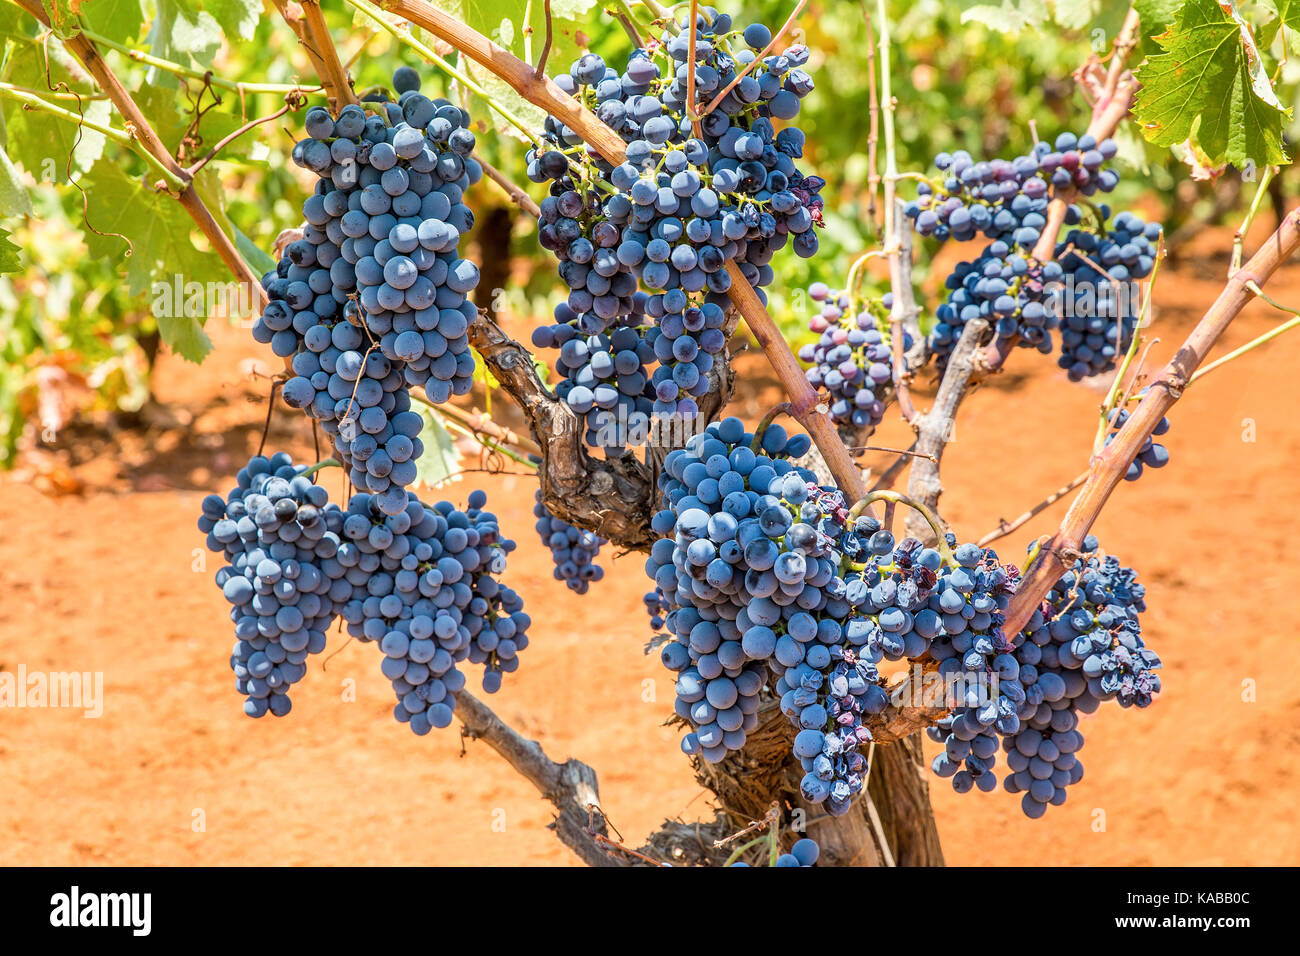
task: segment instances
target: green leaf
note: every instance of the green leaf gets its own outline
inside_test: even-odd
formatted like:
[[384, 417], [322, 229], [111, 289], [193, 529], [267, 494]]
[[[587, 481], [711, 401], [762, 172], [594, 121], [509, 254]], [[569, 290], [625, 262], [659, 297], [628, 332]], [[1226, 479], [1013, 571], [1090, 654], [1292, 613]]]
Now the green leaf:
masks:
[[258, 274], [263, 274], [276, 270], [277, 263], [275, 259], [254, 242], [237, 227], [232, 224], [235, 246], [243, 257]]
[[1233, 12], [1226, 11], [1214, 0], [1186, 0], [1175, 25], [1157, 39], [1165, 52], [1150, 58], [1136, 73], [1142, 84], [1134, 111], [1149, 142], [1168, 147], [1195, 137], [1206, 156], [1215, 164], [1228, 162], [1238, 166], [1289, 163], [1281, 137], [1292, 110], [1279, 104], [1246, 23]]
[[[524, 58], [524, 13], [527, 5], [521, 0], [433, 0], [434, 5], [455, 16], [484, 35], [489, 36], [516, 56]], [[589, 26], [590, 15], [599, 0], [551, 0], [552, 49], [548, 59], [547, 72], [551, 75], [566, 69], [586, 46], [584, 27]], [[546, 34], [545, 4], [540, 0], [534, 1], [528, 23], [532, 28], [532, 48], [534, 60], [540, 56]], [[503, 26], [503, 21], [509, 21], [509, 27]]]
[[1175, 20], [1184, 0], [1135, 0], [1134, 7], [1139, 13], [1142, 42], [1140, 48], [1143, 59], [1147, 59], [1161, 52], [1161, 47], [1154, 38], [1158, 34], [1163, 33]]
[[[64, 183], [68, 180], [68, 160], [71, 155], [73, 179], [90, 170], [103, 154], [107, 138], [100, 132], [78, 125], [72, 121], [31, 110], [16, 110], [10, 117], [8, 126], [10, 146], [14, 159], [40, 181]], [[112, 114], [111, 104], [106, 100], [83, 101], [83, 114], [88, 120], [103, 125], [110, 125]], [[59, 101], [66, 108], [75, 109], [75, 101]]]
[[77, 33], [80, 29], [77, 15], [82, 0], [41, 0], [41, 4], [49, 19], [52, 27], [57, 35], [64, 38]]
[[1100, 12], [1101, 6], [1100, 0], [1055, 0], [1053, 7], [1053, 18], [1056, 23], [1067, 30], [1084, 30], [1093, 22]]
[[[22, 108], [8, 109], [6, 139], [11, 157], [40, 182], [66, 182], [68, 159], [72, 156], [73, 176], [88, 171], [103, 154], [106, 141], [105, 135], [61, 117]], [[109, 125], [113, 113], [108, 100], [87, 98], [95, 90], [59, 40], [52, 39], [46, 44], [24, 44], [17, 47], [5, 65], [3, 76], [9, 83], [43, 92], [52, 84], [88, 96], [80, 102], [80, 110], [86, 118], [101, 125]], [[58, 100], [56, 105], [70, 112], [78, 112], [77, 100]], [[46, 79], [47, 51], [49, 75]]]
[[33, 210], [28, 192], [19, 172], [14, 166], [4, 150], [0, 148], [0, 210], [3, 210], [6, 216], [17, 215], [31, 215]]
[[[175, 199], [127, 176], [115, 163], [102, 158], [89, 173], [87, 218], [92, 229], [84, 229], [89, 255], [124, 265], [129, 295], [152, 294], [155, 315], [164, 343], [184, 358], [198, 362], [212, 346], [202, 330], [206, 309], [195, 310], [171, 296], [160, 307], [156, 293], [193, 283], [226, 285], [232, 280], [217, 254], [195, 248], [192, 221]], [[121, 236], [125, 236], [131, 243], [130, 256], [126, 256]]]
[[91, 30], [122, 43], [133, 43], [139, 39], [144, 20], [144, 14], [140, 0], [83, 0], [81, 7], [82, 19]]
[[8, 240], [11, 233], [0, 227], [0, 274], [21, 272], [21, 265], [19, 255], [20, 247]]
[[[517, 117], [524, 125], [539, 132], [543, 129], [546, 117], [546, 112], [526, 100], [506, 82], [465, 57], [459, 57], [459, 67], [479, 84], [494, 101]], [[490, 121], [497, 133], [511, 136], [521, 141], [530, 142], [520, 131], [484, 102], [482, 97], [475, 94], [474, 98], [479, 105], [472, 109], [472, 115]]]
[[19, 8], [8, 3], [0, 3], [0, 36], [9, 36], [19, 38], [24, 38], [31, 35], [31, 31], [27, 28], [36, 26], [36, 21]]
[[1262, 5], [1273, 12], [1274, 16], [1258, 30], [1257, 34], [1259, 47], [1264, 50], [1270, 46], [1281, 28], [1285, 27], [1288, 32], [1286, 36], [1287, 44], [1293, 51], [1300, 51], [1300, 0], [1262, 0]]
[[[164, 59], [184, 63], [190, 58], [205, 66], [211, 65], [227, 34], [249, 40], [253, 37], [260, 10], [259, 0], [156, 0], [157, 12], [148, 35], [148, 43], [152, 52]], [[151, 71], [151, 82], [174, 89], [177, 84], [175, 77], [159, 71]]]
[[449, 482], [460, 472], [460, 455], [454, 444], [454, 440], [436, 413], [425, 405], [418, 405], [417, 409], [425, 423], [419, 437], [424, 446], [424, 454], [417, 459], [417, 481], [427, 486], [436, 488]]
[[1010, 0], [1002, 0], [1001, 5], [981, 4], [965, 9], [960, 16], [962, 24], [973, 22], [981, 24], [996, 32], [1015, 34], [1028, 27], [1036, 28], [1042, 26], [1047, 18], [1046, 3], [1041, 0], [1022, 0], [1018, 4]]

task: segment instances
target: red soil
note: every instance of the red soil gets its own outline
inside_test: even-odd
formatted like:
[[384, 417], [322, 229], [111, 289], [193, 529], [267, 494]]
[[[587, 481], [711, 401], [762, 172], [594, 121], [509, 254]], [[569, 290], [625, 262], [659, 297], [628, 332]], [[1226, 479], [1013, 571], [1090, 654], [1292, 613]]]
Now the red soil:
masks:
[[[333, 641], [327, 666], [317, 657], [287, 719], [245, 719], [226, 664], [231, 628], [195, 523], [203, 494], [230, 486], [234, 469], [258, 446], [266, 389], [246, 371], [270, 360], [241, 330], [212, 328], [218, 351], [199, 369], [168, 356], [158, 372], [157, 394], [182, 424], [135, 432], [73, 427], [60, 438], [86, 493], [49, 498], [15, 475], [0, 477], [0, 662], [3, 669], [102, 671], [106, 693], [102, 718], [59, 709], [0, 709], [0, 768], [8, 788], [0, 809], [0, 864], [573, 864], [576, 860], [546, 828], [551, 808], [494, 753], [449, 731], [417, 738], [391, 719], [392, 697], [372, 648]], [[1288, 809], [1297, 794], [1300, 692], [1285, 675], [1295, 647], [1288, 554], [1300, 439], [1296, 416], [1300, 337], [1292, 335], [1217, 371], [1180, 401], [1164, 441], [1174, 457], [1169, 467], [1120, 488], [1095, 529], [1106, 548], [1138, 568], [1149, 592], [1144, 634], [1165, 660], [1163, 696], [1146, 712], [1108, 706], [1085, 722], [1087, 775], [1065, 805], [1032, 822], [1006, 793], [955, 795], [944, 781], [931, 781], [946, 857], [952, 864], [1280, 864], [1300, 858], [1300, 837]], [[441, 493], [460, 504], [479, 485], [520, 545], [508, 573], [536, 621], [524, 665], [489, 703], [555, 757], [577, 756], [598, 768], [604, 805], [632, 846], [666, 817], [707, 818], [712, 814], [664, 719], [671, 711], [672, 681], [656, 659], [641, 652], [649, 633], [639, 598], [647, 587], [640, 555], [601, 555], [609, 574], [583, 597], [552, 581], [549, 554], [532, 532], [532, 482], [525, 477], [470, 474]], [[975, 538], [1066, 482], [1086, 465], [1099, 391], [1068, 382], [1049, 359], [1022, 351], [998, 380], [972, 394], [944, 463], [944, 514], [964, 538]], [[1161, 277], [1153, 363], [1165, 360], [1222, 286], [1227, 235], [1204, 235], [1181, 266]], [[753, 421], [776, 394], [763, 360], [750, 354], [739, 361], [741, 396], [732, 409]], [[301, 418], [278, 409], [268, 445], [311, 461], [310, 434]], [[1222, 344], [1235, 348], [1285, 317], [1257, 302], [1233, 325]], [[1000, 544], [1009, 559], [1060, 521], [1064, 501]], [[1300, 302], [1300, 266], [1291, 266], [1267, 290], [1283, 302]], [[872, 440], [884, 445], [906, 444], [906, 427], [892, 420]], [[324, 480], [337, 496], [341, 475], [332, 470]]]

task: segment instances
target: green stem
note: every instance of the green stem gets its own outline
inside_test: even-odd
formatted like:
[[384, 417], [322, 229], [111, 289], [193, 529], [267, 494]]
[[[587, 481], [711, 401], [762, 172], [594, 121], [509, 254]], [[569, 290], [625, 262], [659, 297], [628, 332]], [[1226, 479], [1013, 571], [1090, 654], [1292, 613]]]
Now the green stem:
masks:
[[1248, 288], [1267, 303], [1277, 309], [1298, 316], [1265, 333], [1198, 370], [1189, 380], [1189, 385], [1199, 380], [1213, 370], [1263, 345], [1286, 332], [1300, 325], [1300, 311], [1280, 304], [1265, 294], [1254, 282], [1246, 284]]
[[737, 860], [747, 850], [767, 840], [767, 835], [758, 837], [739, 846], [725, 861], [724, 866], [729, 866]]
[[1101, 409], [1101, 418], [1094, 441], [1094, 455], [1102, 449], [1109, 424], [1110, 412], [1119, 404], [1118, 399], [1121, 384], [1128, 371], [1139, 347], [1141, 338], [1140, 331], [1143, 327], [1150, 308], [1155, 283], [1163, 256], [1157, 253], [1148, 284], [1146, 296], [1136, 324], [1133, 337], [1120, 367], [1117, 371]]
[[635, 29], [639, 32], [642, 25], [636, 18], [626, 0], [614, 0], [615, 5], [618, 7], [624, 16]]
[[213, 86], [236, 92], [251, 93], [285, 94], [297, 91], [312, 92], [321, 87], [303, 87], [297, 84], [243, 83], [230, 80], [169, 61], [121, 43], [101, 34], [83, 27], [80, 33], [100, 46], [118, 51], [136, 62], [179, 76], [200, 81], [206, 79]]
[[1267, 193], [1267, 188], [1275, 171], [1275, 166], [1265, 166], [1265, 171], [1259, 182], [1246, 216], [1234, 236], [1233, 250], [1230, 264], [1229, 277], [1239, 270], [1243, 254], [1244, 239], [1260, 206], [1263, 196]]
[[446, 415], [440, 414], [440, 407], [425, 397], [411, 391], [411, 398], [427, 407], [437, 416], [444, 426], [461, 434], [471, 438], [487, 448], [503, 455], [517, 463], [538, 471], [539, 466], [524, 456]]
[[881, 90], [880, 104], [882, 111], [885, 146], [885, 163], [884, 180], [886, 185], [885, 208], [885, 233], [887, 243], [894, 240], [894, 203], [895, 185], [899, 177], [898, 173], [894, 121], [894, 104], [892, 94], [891, 43], [888, 17], [885, 0], [878, 0], [877, 8], [880, 21], [879, 51]]
[[323, 460], [297, 474], [300, 476], [310, 476], [325, 468], [332, 467], [343, 467], [341, 463], [336, 459], [332, 457]]
[[532, 0], [526, 0], [524, 10], [522, 22], [523, 24], [523, 59], [530, 64], [534, 63], [532, 45]]
[[507, 447], [448, 418], [443, 417], [442, 421], [445, 426], [475, 440], [488, 449], [499, 453], [517, 463], [534, 470], [539, 470], [539, 465]]
[[0, 82], [0, 95], [23, 103], [28, 107], [100, 133], [118, 144], [126, 146], [158, 172], [171, 189], [181, 190], [185, 184], [164, 165], [146, 150], [141, 147], [136, 139], [127, 132], [96, 122], [77, 113], [51, 104], [39, 96], [27, 92], [8, 83]]
[[400, 43], [405, 44], [431, 64], [458, 81], [484, 99], [486, 103], [511, 125], [521, 132], [530, 142], [537, 143], [541, 138], [540, 134], [531, 128], [521, 119], [497, 101], [488, 91], [462, 71], [455, 67], [427, 46], [410, 34], [401, 30], [391, 23], [367, 0], [343, 0], [349, 5], [369, 18]]
[[890, 490], [881, 490], [869, 493], [853, 505], [848, 516], [850, 521], [856, 520], [873, 502], [882, 500], [907, 506], [918, 512], [924, 518], [936, 537], [936, 548], [951, 567], [957, 564], [951, 548], [948, 545], [945, 533], [935, 513], [924, 504], [904, 494]]

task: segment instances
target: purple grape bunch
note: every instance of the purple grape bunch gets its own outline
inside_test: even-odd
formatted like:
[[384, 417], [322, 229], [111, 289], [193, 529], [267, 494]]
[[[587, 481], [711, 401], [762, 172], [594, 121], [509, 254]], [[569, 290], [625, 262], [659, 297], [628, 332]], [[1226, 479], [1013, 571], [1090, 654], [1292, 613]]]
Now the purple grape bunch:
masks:
[[[831, 290], [825, 283], [818, 282], [809, 287], [809, 295], [821, 308], [809, 319], [809, 329], [819, 336], [816, 342], [804, 345], [799, 351], [799, 359], [810, 366], [804, 373], [813, 388], [823, 388], [829, 393], [831, 418], [838, 425], [860, 429], [873, 428], [883, 419], [886, 393], [892, 383], [893, 360], [888, 327], [888, 316], [892, 295], [888, 293], [878, 302], [862, 303], [853, 316], [853, 300], [846, 291]], [[910, 337], [904, 337], [904, 349], [910, 346]]]
[[305, 122], [308, 136], [294, 146], [293, 160], [319, 177], [315, 191], [303, 204], [303, 237], [288, 244], [275, 270], [262, 278], [269, 302], [252, 329], [253, 337], [290, 361], [293, 373], [280, 392], [286, 404], [317, 418], [357, 489], [375, 496], [380, 507], [395, 515], [407, 507], [407, 489], [417, 477], [422, 421], [411, 409], [409, 388], [420, 387], [435, 404], [470, 390], [475, 364], [466, 333], [478, 310], [467, 297], [479, 281], [478, 266], [457, 254], [458, 238], [472, 227], [473, 215], [463, 201], [466, 188], [481, 178], [481, 165], [470, 155], [476, 143], [466, 113], [446, 100], [422, 96], [416, 71], [403, 67], [393, 76], [398, 102], [377, 93], [366, 105], [348, 105], [335, 117], [319, 106], [308, 111]]
[[[601, 448], [598, 423], [622, 410], [693, 417], [710, 385], [709, 372], [726, 343], [727, 292], [736, 273], [760, 292], [775, 279], [770, 260], [788, 242], [805, 258], [816, 253], [824, 180], [801, 173], [794, 161], [802, 156], [804, 136], [796, 126], [777, 129], [773, 121], [792, 121], [814, 84], [804, 69], [809, 51], [799, 44], [767, 56], [701, 119], [698, 135], [687, 115], [688, 23], [647, 49], [634, 49], [621, 73], [595, 53], [586, 53], [554, 81], [616, 131], [627, 145], [623, 162], [608, 164], [557, 118], [547, 117], [544, 146], [528, 152], [529, 178], [550, 183], [550, 194], [540, 205], [539, 242], [556, 255], [569, 293], [553, 324], [540, 330], [535, 345], [570, 349], [559, 370], [565, 381], [556, 391], [574, 410], [589, 417], [588, 442]], [[772, 37], [761, 24], [735, 31], [728, 16], [704, 7], [696, 26], [695, 107], [699, 110], [746, 68]], [[579, 352], [605, 353], [608, 346], [590, 337], [613, 336], [619, 327], [634, 329], [651, 344], [651, 351], [626, 346], [620, 371], [602, 359], [594, 369]]]

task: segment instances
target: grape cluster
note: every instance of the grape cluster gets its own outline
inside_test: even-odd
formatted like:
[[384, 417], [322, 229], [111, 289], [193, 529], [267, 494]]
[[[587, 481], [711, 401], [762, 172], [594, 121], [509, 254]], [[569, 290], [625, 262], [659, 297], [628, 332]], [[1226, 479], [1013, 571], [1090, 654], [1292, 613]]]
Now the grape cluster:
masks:
[[651, 527], [662, 537], [653, 544], [647, 570], [669, 608], [665, 623], [672, 639], [661, 647], [662, 662], [677, 674], [675, 711], [693, 729], [683, 738], [683, 751], [715, 763], [745, 743], [762, 692], [771, 680], [782, 711], [797, 729], [793, 749], [804, 771], [802, 796], [839, 816], [865, 784], [867, 764], [861, 745], [872, 740], [866, 720], [890, 706], [877, 667], [879, 661], [932, 656], [976, 663], [967, 653], [1001, 646], [1001, 613], [1014, 590], [1017, 571], [1000, 566], [994, 554], [967, 545], [953, 553], [924, 547], [915, 538], [897, 539], [871, 515], [852, 516], [841, 491], [819, 487], [811, 475], [788, 460], [808, 450], [803, 435], [790, 440], [779, 426], [769, 426], [756, 443], [738, 419], [726, 419], [666, 457], [661, 482], [666, 508], [654, 516]]
[[580, 594], [587, 592], [591, 582], [600, 580], [605, 572], [595, 561], [601, 547], [608, 542], [591, 532], [578, 528], [552, 514], [546, 507], [540, 489], [535, 495], [534, 516], [538, 519], [535, 527], [543, 543], [550, 549], [555, 566], [553, 574], [556, 579], [564, 582], [568, 588]]
[[481, 177], [481, 167], [470, 155], [475, 143], [466, 113], [448, 101], [420, 95], [418, 74], [404, 67], [393, 77], [399, 100], [374, 99], [371, 116], [359, 105], [345, 106], [336, 119], [320, 106], [307, 111], [307, 137], [294, 146], [294, 162], [318, 175], [316, 190], [303, 204], [303, 237], [288, 244], [275, 271], [262, 278], [269, 302], [253, 329], [254, 338], [290, 360], [294, 374], [281, 390], [285, 403], [320, 420], [357, 489], [374, 495], [394, 515], [406, 507], [406, 487], [415, 480], [420, 416], [410, 413], [409, 387], [422, 387], [431, 401], [441, 402], [471, 389], [474, 364], [466, 332], [477, 311], [466, 295], [478, 285], [478, 266], [456, 254], [459, 237], [471, 228], [474, 217], [463, 201], [464, 191]]
[[[533, 182], [551, 182], [550, 195], [540, 204], [539, 242], [555, 254], [570, 295], [555, 324], [541, 332], [540, 348], [551, 344], [576, 354], [561, 357], [562, 398], [581, 414], [612, 410], [620, 404], [640, 410], [693, 416], [698, 410], [695, 400], [708, 390], [706, 374], [725, 345], [724, 321], [730, 261], [758, 292], [774, 279], [770, 259], [792, 236], [795, 252], [806, 257], [816, 252], [824, 179], [802, 175], [793, 162], [802, 155], [803, 133], [793, 126], [777, 131], [772, 120], [792, 120], [814, 83], [803, 69], [809, 51], [800, 45], [766, 57], [694, 127], [686, 114], [689, 39], [683, 32], [667, 33], [649, 49], [634, 49], [621, 73], [592, 52], [583, 55], [555, 82], [623, 137], [626, 159], [615, 166], [604, 161], [558, 118], [547, 117], [545, 147], [529, 151], [528, 172]], [[761, 25], [733, 31], [729, 17], [705, 7], [696, 25], [695, 108], [700, 108], [750, 64], [772, 35]], [[588, 337], [605, 335], [618, 326], [634, 329], [652, 345], [653, 352], [625, 347], [627, 372], [592, 366], [571, 342], [599, 354], [615, 343], [587, 345]], [[651, 360], [660, 363], [643, 390], [630, 388], [646, 377]], [[596, 385], [605, 385], [605, 406], [595, 400]], [[653, 293], [648, 299], [637, 292], [638, 284]], [[641, 364], [633, 368], [630, 354], [638, 354]], [[560, 325], [574, 332], [556, 334]]]
[[[1143, 473], [1145, 467], [1160, 468], [1168, 464], [1170, 457], [1167, 448], [1147, 437], [1133, 462], [1128, 465], [1124, 478], [1129, 481], [1136, 481]], [[1112, 410], [1108, 416], [1108, 423], [1113, 430], [1105, 437], [1105, 444], [1110, 444], [1120, 428], [1128, 421], [1130, 414], [1126, 409], [1118, 408]], [[1162, 417], [1153, 430], [1153, 435], [1164, 435], [1170, 428], [1170, 423], [1167, 417]]]
[[1002, 339], [1018, 337], [1020, 346], [1036, 348], [1045, 354], [1052, 350], [1051, 330], [1057, 326], [1057, 318], [1050, 292], [1064, 275], [1064, 268], [1056, 262], [1039, 264], [1001, 239], [988, 245], [973, 262], [960, 261], [946, 279], [949, 296], [936, 311], [936, 322], [930, 334], [930, 347], [942, 369], [968, 321], [981, 317], [989, 323], [993, 336]]
[[[617, 415], [619, 411], [649, 413], [652, 409], [652, 392], [645, 369], [654, 357], [653, 342], [633, 327], [620, 326], [607, 333], [600, 331], [584, 334], [581, 330], [583, 316], [577, 315], [568, 303], [560, 302], [555, 309], [555, 324], [538, 326], [532, 333], [532, 343], [539, 348], [559, 348], [559, 355], [554, 365], [562, 380], [555, 387], [555, 394], [576, 413], [583, 416], [586, 425], [585, 440], [595, 448], [603, 443], [598, 436], [606, 413]], [[638, 322], [644, 308], [645, 293], [638, 293], [630, 316]], [[616, 447], [606, 441], [604, 447]]]
[[1032, 818], [1041, 817], [1049, 805], [1061, 805], [1067, 797], [1066, 788], [1082, 779], [1084, 769], [1077, 756], [1085, 740], [1078, 729], [1078, 715], [1093, 713], [1103, 700], [1116, 699], [1123, 706], [1146, 707], [1160, 690], [1159, 658], [1143, 643], [1138, 615], [1145, 609], [1144, 590], [1131, 569], [1122, 567], [1116, 558], [1097, 554], [1097, 540], [1090, 535], [1083, 545], [1084, 553], [1054, 586], [1022, 632], [989, 665], [999, 678], [997, 701], [981, 705], [998, 711], [991, 727], [971, 736], [976, 724], [965, 707], [928, 732], [946, 748], [934, 761], [934, 770], [942, 776], [952, 776], [955, 789], [962, 793], [976, 783], [983, 790], [993, 789], [998, 734], [1009, 772], [1003, 786], [1009, 793], [1022, 793], [1022, 810]]
[[661, 660], [677, 674], [675, 711], [695, 729], [683, 739], [683, 750], [714, 762], [744, 745], [747, 732], [757, 724], [758, 693], [766, 682], [765, 662], [775, 654], [793, 666], [804, 656], [799, 641], [788, 632], [787, 622], [805, 642], [817, 633], [816, 623], [795, 600], [806, 591], [802, 603], [817, 606], [821, 587], [834, 575], [830, 565], [790, 554], [782, 557], [778, 543], [792, 523], [790, 514], [767, 489], [779, 480], [803, 487], [813, 476], [792, 466], [789, 459], [806, 453], [811, 444], [805, 435], [789, 437], [779, 425], [770, 425], [756, 445], [738, 418], [716, 422], [666, 457], [659, 484], [667, 507], [652, 518], [652, 529], [664, 536], [654, 543], [646, 568], [670, 608], [665, 623], [674, 639], [662, 647]]
[[224, 498], [213, 493], [203, 500], [199, 526], [211, 551], [222, 553], [227, 561], [215, 578], [231, 608], [236, 640], [230, 661], [238, 692], [246, 697], [244, 712], [251, 717], [284, 716], [292, 709], [288, 689], [306, 675], [306, 658], [325, 649], [327, 629], [353, 589], [337, 559], [344, 519], [339, 507], [328, 503], [326, 490], [301, 474], [306, 467], [294, 465], [287, 454], [278, 453], [269, 458], [255, 456], [237, 473], [237, 486]]
[[[939, 661], [939, 672], [960, 695], [954, 712], [938, 724], [946, 750], [934, 762], [933, 770], [942, 777], [952, 777], [954, 789], [963, 793], [975, 787], [987, 792], [997, 785], [992, 770], [1000, 733], [1013, 733], [1018, 729], [1016, 680], [1020, 669], [1011, 653], [1014, 644], [1003, 632], [1004, 611], [1020, 577], [1014, 568], [1001, 565], [995, 552], [966, 544], [952, 552], [958, 567], [944, 569], [931, 607], [941, 614], [943, 635], [931, 644], [931, 656]], [[997, 676], [996, 689], [989, 676]]]
[[1117, 143], [1109, 138], [1099, 141], [1091, 134], [1076, 135], [1070, 131], [1059, 134], [1051, 148], [1044, 142], [1036, 143], [1035, 150], [1041, 172], [1047, 176], [1051, 185], [1058, 189], [1073, 188], [1085, 196], [1093, 196], [1098, 190], [1109, 194], [1118, 183], [1119, 175], [1115, 170], [1104, 168], [1105, 163], [1113, 159], [1118, 151]]
[[665, 626], [665, 616], [670, 612], [670, 607], [661, 588], [656, 586], [655, 590], [646, 592], [643, 597], [643, 602], [650, 620], [650, 625], [653, 632], [660, 632]]
[[532, 620], [523, 610], [523, 600], [514, 590], [500, 583], [495, 576], [505, 572], [506, 556], [517, 547], [513, 540], [501, 537], [497, 516], [485, 510], [486, 494], [479, 489], [469, 495], [466, 518], [478, 537], [480, 564], [473, 576], [473, 594], [465, 621], [471, 639], [469, 662], [484, 665], [482, 685], [486, 692], [495, 693], [500, 687], [503, 673], [513, 673], [518, 667], [518, 654], [530, 644], [527, 632]]
[[1064, 315], [1060, 316], [1061, 350], [1058, 363], [1074, 381], [1110, 370], [1128, 349], [1137, 326], [1140, 307], [1135, 281], [1147, 277], [1153, 268], [1162, 229], [1158, 223], [1145, 223], [1131, 212], [1120, 212], [1108, 226], [1109, 207], [1100, 206], [1101, 219], [1094, 230], [1072, 229], [1055, 249], [1062, 271]]
[[517, 652], [527, 644], [526, 633], [529, 621], [514, 593], [494, 579], [505, 570], [505, 556], [515, 545], [501, 538], [495, 517], [481, 510], [487, 499], [481, 491], [471, 492], [469, 509], [462, 512], [444, 500], [428, 508], [410, 493], [406, 509], [394, 515], [381, 510], [372, 496], [363, 493], [352, 496], [343, 525], [344, 542], [337, 556], [355, 590], [340, 612], [351, 634], [364, 642], [377, 642], [384, 656], [381, 668], [397, 695], [394, 717], [420, 736], [451, 723], [456, 693], [465, 686], [465, 676], [456, 665], [464, 660], [485, 665], [483, 687], [491, 693], [500, 687], [500, 673], [517, 668]]
[[1089, 207], [1098, 221], [1084, 228], [1084, 208], [1070, 201], [1063, 223], [1072, 228], [1062, 241], [1053, 235], [1055, 261], [1037, 262], [1030, 253], [1043, 237], [1048, 203], [1054, 198], [1070, 199], [1113, 191], [1120, 176], [1106, 165], [1118, 152], [1114, 141], [1060, 133], [1054, 143], [1039, 142], [1027, 156], [979, 162], [966, 151], [939, 154], [934, 163], [944, 175], [942, 182], [921, 182], [917, 199], [905, 209], [921, 236], [968, 241], [980, 234], [991, 241], [976, 260], [960, 262], [947, 279], [948, 299], [939, 309], [929, 342], [941, 369], [967, 322], [977, 317], [987, 320], [992, 330], [988, 338], [1018, 339], [1018, 344], [1047, 353], [1053, 349], [1051, 330], [1061, 329], [1060, 364], [1073, 380], [1109, 370], [1131, 341], [1137, 321], [1137, 297], [1124, 283], [1150, 275], [1161, 230], [1126, 211], [1109, 224], [1109, 206]]
[[[818, 282], [809, 287], [809, 295], [821, 308], [809, 321], [809, 329], [819, 335], [818, 341], [801, 347], [798, 358], [811, 366], [804, 374], [813, 388], [825, 388], [830, 396], [830, 414], [835, 424], [860, 429], [875, 427], [883, 418], [885, 393], [892, 381], [893, 365], [888, 323], [891, 294], [887, 292], [879, 303], [867, 302], [852, 316], [852, 300], [847, 292], [831, 290], [825, 283]], [[910, 337], [904, 337], [904, 348], [910, 347]]]
[[951, 237], [959, 241], [967, 241], [980, 234], [1028, 249], [1037, 242], [1047, 221], [1045, 213], [1050, 197], [1050, 188], [1041, 175], [1037, 152], [1011, 160], [995, 159], [989, 162], [977, 162], [964, 150], [953, 154], [939, 153], [934, 164], [946, 175], [942, 184], [919, 183], [918, 198], [904, 208], [919, 234], [941, 240]]
[[[1048, 201], [1059, 194], [1071, 199], [1076, 192], [1085, 196], [1112, 191], [1120, 178], [1114, 170], [1102, 168], [1118, 152], [1114, 140], [1098, 141], [1088, 133], [1079, 137], [1068, 131], [1059, 135], [1054, 144], [1039, 141], [1029, 154], [985, 162], [976, 160], [965, 150], [937, 155], [935, 165], [945, 176], [941, 183], [922, 182], [918, 187], [918, 199], [905, 208], [920, 235], [968, 242], [978, 234], [1029, 250], [1038, 242], [1047, 223], [1046, 212]], [[1067, 221], [1078, 221], [1079, 210], [1074, 206]]]

